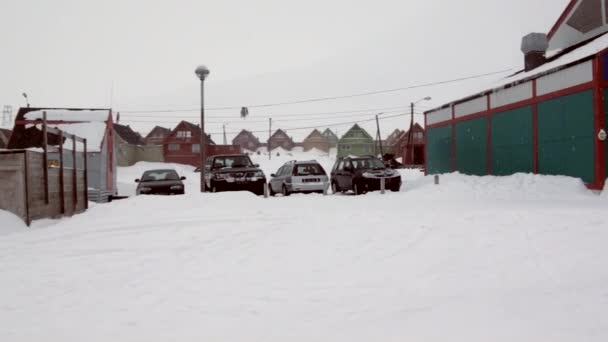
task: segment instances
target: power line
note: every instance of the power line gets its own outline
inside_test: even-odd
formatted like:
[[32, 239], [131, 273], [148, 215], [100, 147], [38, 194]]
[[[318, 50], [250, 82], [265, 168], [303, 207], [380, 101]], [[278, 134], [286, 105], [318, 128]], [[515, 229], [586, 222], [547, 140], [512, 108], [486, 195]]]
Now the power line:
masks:
[[[373, 95], [427, 87], [457, 82], [479, 78], [504, 73], [509, 72], [513, 69], [509, 68], [498, 71], [447, 80], [427, 83], [403, 87], [354, 94], [337, 96], [315, 98], [300, 100], [288, 101], [272, 103], [247, 105], [248, 108], [263, 108], [277, 106], [317, 102], [349, 98]], [[138, 110], [122, 110], [123, 113], [142, 113], [165, 112], [169, 113], [174, 112], [191, 112], [200, 110], [198, 109], [165, 109], [163, 110], [150, 110], [146, 111]], [[240, 109], [244, 106], [230, 106], [228, 107], [216, 107], [206, 108], [206, 110], [235, 110]]]
[[[288, 122], [309, 121], [332, 120], [344, 118], [365, 117], [375, 115], [369, 112], [364, 114], [357, 114], [336, 116], [320, 118], [307, 118], [285, 119], [273, 119], [276, 117], [272, 117], [274, 122]], [[198, 118], [193, 116], [187, 117], [178, 117], [171, 120], [150, 120], [128, 119], [121, 118], [121, 120], [126, 122], [141, 123], [173, 123], [181, 121], [186, 118]], [[264, 123], [268, 120], [244, 120], [222, 121], [207, 121], [206, 119], [205, 124], [238, 124], [243, 125], [247, 124]], [[380, 113], [383, 115], [400, 112], [402, 111], [391, 111]], [[421, 112], [415, 112], [415, 114], [420, 115], [424, 114]], [[153, 119], [153, 117], [148, 117], [146, 118]]]
[[[369, 119], [337, 123], [312, 126], [298, 127], [283, 127], [282, 129], [286, 131], [290, 131], [305, 130], [314, 129], [320, 127], [336, 127], [340, 126], [358, 124], [356, 123], [375, 121], [375, 117], [371, 119]], [[379, 120], [384, 120], [399, 117], [408, 116], [411, 114], [407, 113], [408, 114], [399, 114], [381, 117], [379, 117]], [[249, 131], [252, 133], [267, 133], [267, 130], [258, 130], [256, 131]], [[223, 132], [205, 132], [208, 134], [218, 135], [219, 134], [223, 134]], [[227, 132], [227, 134], [237, 134], [240, 132]]]
[[[269, 119], [267, 118], [289, 117], [312, 116], [322, 116], [338, 114], [356, 113], [367, 112], [375, 112], [388, 110], [407, 109], [410, 107], [408, 106], [395, 106], [391, 107], [372, 108], [366, 109], [358, 109], [346, 110], [330, 112], [318, 112], [314, 113], [294, 114], [284, 114], [255, 116], [255, 118], [262, 118]], [[173, 115], [146, 115], [130, 114], [128, 111], [126, 114], [122, 114], [126, 112], [121, 112], [121, 114], [126, 116], [133, 117], [166, 118], [177, 118]], [[206, 118], [228, 118], [233, 119], [237, 116], [233, 115], [216, 116], [210, 115]], [[193, 115], [191, 116], [178, 116], [178, 118], [199, 118], [199, 115]], [[420, 106], [416, 106], [419, 108], [424, 108]], [[242, 121], [247, 121], [247, 119], [243, 119]], [[196, 112], [200, 112], [199, 108]]]

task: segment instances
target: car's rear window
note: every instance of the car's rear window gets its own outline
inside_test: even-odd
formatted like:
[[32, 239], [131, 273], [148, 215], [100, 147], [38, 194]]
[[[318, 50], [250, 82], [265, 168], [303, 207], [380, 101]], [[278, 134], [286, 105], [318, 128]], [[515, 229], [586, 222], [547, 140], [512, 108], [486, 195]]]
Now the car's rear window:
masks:
[[305, 176], [314, 175], [312, 176], [324, 175], [326, 174], [323, 168], [318, 164], [299, 164], [301, 165], [296, 165], [294, 168], [294, 175], [297, 176]]
[[179, 176], [178, 175], [175, 171], [171, 170], [160, 170], [156, 171], [149, 171], [145, 172], [142, 178], [143, 181], [156, 181], [175, 180], [179, 180]]

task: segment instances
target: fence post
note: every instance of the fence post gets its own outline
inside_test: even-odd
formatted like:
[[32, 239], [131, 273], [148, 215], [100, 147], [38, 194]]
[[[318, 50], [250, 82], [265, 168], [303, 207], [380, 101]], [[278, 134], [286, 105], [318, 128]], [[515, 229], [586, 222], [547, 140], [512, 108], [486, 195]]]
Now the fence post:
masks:
[[437, 185], [439, 184], [439, 175], [434, 175], [434, 184]]
[[380, 180], [381, 192], [381, 194], [385, 194], [385, 179], [383, 176]]
[[49, 204], [49, 186], [48, 181], [49, 183], [48, 174], [48, 143], [47, 120], [47, 115], [46, 111], [43, 111], [43, 128], [42, 126], [43, 134], [43, 166], [44, 188], [44, 192], [45, 204]]
[[269, 196], [268, 191], [269, 193], [268, 188], [268, 183], [265, 183], [264, 186], [264, 198], [268, 198]]
[[60, 208], [61, 214], [65, 214], [65, 200], [64, 177], [64, 151], [63, 147], [64, 141], [64, 135], [63, 131], [60, 131], [59, 142], [59, 151], [60, 173], [59, 177], [60, 189], [60, 201], [61, 199]]
[[323, 191], [323, 195], [326, 196], [328, 195], [328, 184], [326, 183], [324, 183]]

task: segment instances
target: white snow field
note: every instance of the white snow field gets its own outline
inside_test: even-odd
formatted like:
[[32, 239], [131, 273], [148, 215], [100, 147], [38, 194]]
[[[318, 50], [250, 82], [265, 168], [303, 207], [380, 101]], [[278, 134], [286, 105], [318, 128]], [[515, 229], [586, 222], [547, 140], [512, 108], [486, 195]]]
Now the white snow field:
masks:
[[[102, 205], [93, 205], [88, 212], [68, 219], [36, 221], [29, 230], [13, 215], [0, 211], [0, 341], [420, 341], [608, 341], [608, 197], [589, 193], [579, 181], [564, 177], [546, 177], [521, 174], [509, 177], [471, 177], [455, 174], [442, 176], [440, 185], [414, 171], [403, 172], [406, 182], [400, 193], [325, 196], [319, 195], [296, 195], [266, 199], [247, 193], [198, 194], [197, 176], [190, 167], [179, 166], [178, 171], [189, 178], [187, 195], [170, 197], [135, 197]], [[126, 185], [148, 168], [159, 164], [139, 165], [119, 170], [120, 181]], [[271, 160], [255, 156], [269, 174], [291, 156]], [[331, 166], [331, 157], [320, 161]]]

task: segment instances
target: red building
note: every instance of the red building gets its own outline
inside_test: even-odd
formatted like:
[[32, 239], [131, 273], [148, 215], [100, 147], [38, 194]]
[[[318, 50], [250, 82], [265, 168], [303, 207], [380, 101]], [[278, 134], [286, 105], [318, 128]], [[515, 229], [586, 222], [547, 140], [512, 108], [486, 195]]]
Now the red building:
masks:
[[415, 123], [412, 129], [413, 134], [410, 141], [410, 131], [402, 132], [399, 137], [394, 140], [394, 149], [396, 157], [401, 157], [404, 165], [413, 166], [422, 166], [425, 162], [425, 129], [417, 123]]
[[[170, 163], [177, 163], [195, 166], [200, 166], [200, 127], [187, 121], [181, 121], [166, 138], [163, 143], [163, 153], [165, 162]], [[211, 156], [221, 154], [237, 154], [242, 152], [240, 146], [230, 145], [216, 145], [207, 135], [206, 146], [206, 155]]]

